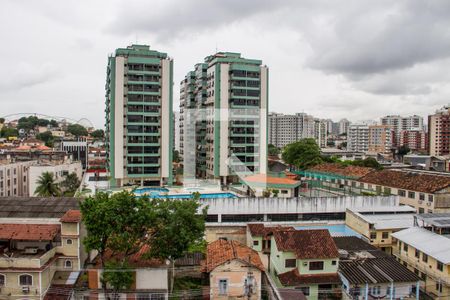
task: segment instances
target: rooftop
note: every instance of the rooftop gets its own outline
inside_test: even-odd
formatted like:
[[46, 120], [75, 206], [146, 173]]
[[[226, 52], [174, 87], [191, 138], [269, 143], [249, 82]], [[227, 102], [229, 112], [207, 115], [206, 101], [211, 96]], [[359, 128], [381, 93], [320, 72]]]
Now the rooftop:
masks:
[[352, 211], [358, 217], [368, 223], [373, 225], [375, 230], [390, 229], [402, 229], [412, 227], [414, 226], [414, 218], [415, 214], [395, 213], [372, 214], [366, 213], [361, 213], [353, 211], [349, 208], [348, 211]]
[[391, 187], [401, 189], [421, 192], [426, 193], [434, 193], [450, 186], [450, 177], [431, 174], [394, 170], [381, 170], [372, 172], [361, 178], [359, 181], [367, 183]]
[[208, 244], [207, 249], [206, 259], [204, 262], [204, 270], [208, 273], [212, 271], [217, 267], [225, 263], [229, 262], [233, 260], [238, 260], [259, 269], [259, 270], [264, 271], [264, 267], [259, 256], [258, 252], [238, 242], [233, 240], [229, 241], [222, 239], [220, 239]]
[[298, 268], [292, 270], [278, 275], [278, 278], [283, 286], [294, 286], [304, 284], [340, 284], [341, 282], [339, 277], [337, 273], [333, 273], [300, 275]]
[[370, 256], [375, 258], [378, 257], [390, 257], [387, 253], [382, 251], [358, 237], [352, 236], [348, 236], [344, 237], [332, 237], [341, 255], [349, 255], [356, 256], [353, 254], [362, 253], [370, 254]]
[[450, 239], [446, 237], [433, 233], [423, 228], [417, 227], [413, 227], [392, 234], [393, 237], [407, 244], [436, 259], [445, 264], [450, 264]]
[[66, 197], [0, 197], [0, 218], [60, 218], [68, 211], [72, 209], [79, 209], [79, 203], [80, 199], [76, 198]]
[[425, 214], [420, 214], [416, 216], [418, 220], [422, 220], [425, 224], [434, 226], [435, 227], [447, 228], [450, 227], [450, 213], [427, 213]]
[[[127, 262], [128, 266], [135, 268], [152, 268], [165, 267], [167, 266], [163, 260], [155, 258], [150, 258], [146, 257], [146, 255], [150, 249], [148, 245], [143, 245], [138, 252], [134, 254], [127, 258]], [[109, 261], [120, 260], [123, 258], [123, 254], [115, 254], [114, 256], [112, 251], [108, 249], [105, 253], [105, 261]], [[98, 255], [95, 262], [95, 268], [100, 268], [101, 264]]]
[[324, 229], [315, 229], [313, 230], [280, 231], [275, 231], [273, 234], [276, 244], [277, 249], [281, 251], [294, 252], [297, 258], [302, 259], [336, 258], [339, 257], [338, 250], [328, 230]]
[[264, 174], [258, 174], [254, 175], [248, 176], [243, 179], [245, 183], [254, 183], [258, 185], [266, 185], [275, 187], [282, 186], [298, 187], [301, 183], [300, 181], [295, 180], [285, 177], [274, 177], [268, 176]]
[[262, 223], [248, 223], [247, 226], [252, 236], [264, 236], [272, 234], [274, 231], [279, 230], [296, 230], [292, 227], [282, 226], [266, 226]]
[[60, 220], [61, 222], [70, 223], [79, 223], [81, 220], [81, 214], [80, 210], [76, 210], [70, 209], [72, 210], [69, 210], [62, 216]]
[[344, 166], [338, 163], [323, 163], [325, 164], [320, 164], [306, 170], [306, 172], [314, 172], [321, 173], [334, 174], [342, 176], [355, 178], [359, 178], [368, 174], [375, 169], [365, 167], [355, 166]]
[[13, 240], [36, 241], [50, 241], [54, 239], [60, 232], [60, 226], [56, 224], [0, 224], [0, 240]]

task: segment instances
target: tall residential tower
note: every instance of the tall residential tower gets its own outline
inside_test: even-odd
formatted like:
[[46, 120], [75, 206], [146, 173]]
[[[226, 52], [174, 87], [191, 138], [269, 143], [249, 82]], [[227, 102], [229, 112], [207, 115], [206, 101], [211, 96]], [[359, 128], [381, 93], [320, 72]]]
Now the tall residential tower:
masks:
[[108, 158], [108, 167], [110, 174], [112, 186], [136, 185], [151, 186], [167, 185], [172, 183], [173, 127], [172, 91], [173, 73], [173, 61], [164, 53], [152, 50], [146, 45], [132, 45], [125, 48], [116, 49], [115, 54], [108, 58], [106, 92], [106, 135]]

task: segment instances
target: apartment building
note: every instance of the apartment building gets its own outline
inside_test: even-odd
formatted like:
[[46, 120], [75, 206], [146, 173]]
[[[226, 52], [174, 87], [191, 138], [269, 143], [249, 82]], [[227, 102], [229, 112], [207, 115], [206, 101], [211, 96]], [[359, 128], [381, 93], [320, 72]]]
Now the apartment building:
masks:
[[[218, 180], [224, 185], [238, 180], [238, 175], [257, 173], [265, 174], [267, 170], [267, 116], [268, 94], [268, 68], [262, 64], [261, 60], [243, 58], [240, 53], [224, 52], [219, 52], [205, 58], [204, 64], [196, 64], [196, 70], [188, 74], [186, 82], [182, 82], [182, 104], [183, 114], [182, 139], [185, 173], [191, 174], [197, 172], [197, 177]], [[186, 158], [189, 151], [198, 159], [194, 163]], [[186, 121], [187, 117], [193, 118], [199, 122]], [[195, 139], [191, 137], [195, 131]], [[192, 114], [192, 108], [197, 111]], [[190, 161], [190, 166], [185, 167]], [[186, 128], [191, 125], [191, 129]]]
[[392, 233], [415, 226], [414, 225], [414, 217], [417, 210], [409, 206], [397, 206], [395, 207], [381, 207], [376, 209], [370, 208], [347, 208], [345, 221], [346, 225], [359, 233], [366, 242], [390, 254], [392, 250]]
[[347, 150], [352, 151], [363, 152], [367, 152], [369, 148], [369, 127], [368, 125], [360, 124], [351, 124], [353, 125], [349, 125], [348, 129], [347, 138]]
[[391, 149], [394, 147], [395, 141], [395, 134], [392, 125], [369, 125], [368, 144], [368, 152], [373, 153], [380, 153], [387, 154], [391, 153]]
[[[0, 198], [0, 299], [43, 299], [48, 292], [58, 290], [61, 297], [63, 288], [73, 286], [88, 256], [81, 243], [86, 233], [81, 223], [80, 212], [77, 208], [79, 199], [71, 198]], [[56, 200], [58, 205], [53, 205]]]
[[432, 232], [424, 228], [418, 227], [414, 227], [397, 232], [393, 234], [394, 242], [393, 253], [398, 260], [421, 277], [421, 290], [426, 293], [434, 299], [449, 299], [450, 291], [450, 239], [444, 236]]
[[319, 146], [321, 148], [325, 148], [327, 147], [328, 135], [328, 129], [326, 120], [316, 119], [314, 119], [314, 138]]
[[14, 162], [10, 163], [8, 159], [7, 161], [0, 161], [0, 197], [19, 196], [29, 196], [29, 177], [28, 173], [29, 167], [38, 162], [36, 161]]
[[406, 170], [393, 170], [386, 169], [378, 171], [374, 171], [358, 179], [358, 184], [364, 191], [372, 191], [377, 194], [399, 195], [401, 205], [408, 205], [415, 208], [418, 213], [427, 213], [450, 212], [450, 177], [444, 174], [426, 173], [418, 171]]
[[147, 45], [132, 45], [125, 48], [119, 48], [108, 59], [106, 87], [106, 129], [105, 133], [108, 157], [108, 168], [110, 173], [112, 186], [136, 185], [143, 186], [156, 186], [172, 184], [173, 128], [172, 88], [173, 76], [173, 60], [164, 53], [153, 50]]
[[404, 117], [399, 115], [390, 115], [380, 118], [381, 125], [388, 125], [392, 127], [396, 135], [395, 142], [395, 146], [398, 146], [401, 131], [408, 130], [406, 131], [413, 130], [417, 130], [421, 131], [425, 129], [424, 128], [423, 117], [417, 115], [413, 115]]
[[180, 84], [180, 116], [179, 120], [180, 132], [180, 153], [181, 159], [184, 163], [185, 174], [201, 178], [206, 178], [206, 118], [205, 114], [207, 95], [207, 75], [208, 63], [200, 63], [195, 65], [194, 70], [189, 72]]
[[434, 114], [428, 116], [428, 125], [429, 147], [429, 154], [432, 156], [441, 156], [450, 154], [450, 106], [444, 106]]
[[351, 122], [344, 118], [345, 119], [341, 119], [338, 123], [338, 134], [347, 134], [350, 126]]
[[399, 142], [398, 146], [401, 147], [401, 146], [405, 146], [409, 148], [409, 149], [413, 151], [426, 152], [428, 151], [428, 140], [428, 134], [426, 131], [420, 130], [402, 130], [400, 133]]

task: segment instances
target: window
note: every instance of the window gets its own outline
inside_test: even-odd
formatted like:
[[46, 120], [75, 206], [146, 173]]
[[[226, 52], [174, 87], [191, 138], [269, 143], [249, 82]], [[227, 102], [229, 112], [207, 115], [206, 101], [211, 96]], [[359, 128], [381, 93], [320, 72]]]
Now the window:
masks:
[[228, 285], [228, 280], [226, 279], [220, 279], [219, 282], [219, 295], [227, 295]]
[[310, 262], [309, 265], [309, 270], [323, 270], [324, 266], [324, 265], [323, 261], [316, 261], [314, 262]]
[[439, 261], [437, 261], [436, 265], [437, 263], [437, 269], [442, 272], [443, 270], [443, 263]]
[[259, 245], [259, 241], [258, 240], [254, 240], [253, 243], [254, 246], [258, 246]]
[[377, 233], [375, 232], [371, 232], [370, 235], [370, 239], [373, 240], [377, 238]]
[[424, 253], [422, 253], [422, 261], [426, 263], [428, 262], [428, 255]]
[[405, 190], [398, 190], [398, 195], [402, 197], [405, 197], [406, 195], [406, 194]]
[[425, 199], [425, 194], [421, 193], [419, 195], [419, 200], [420, 200], [424, 201]]
[[302, 292], [305, 296], [309, 296], [310, 294], [310, 292], [309, 287], [299, 287], [298, 289], [302, 291]]
[[1, 287], [5, 286], [6, 280], [6, 276], [2, 274], [0, 274], [0, 287]]
[[332, 262], [332, 265], [336, 265], [337, 263], [336, 259], [335, 261], [334, 259]]
[[[371, 288], [369, 288], [369, 293], [373, 295], [380, 295], [381, 293], [381, 286], [375, 286]], [[371, 293], [370, 291], [371, 289]]]
[[65, 260], [64, 264], [64, 268], [70, 268], [71, 270], [72, 266], [72, 261], [70, 260]]
[[420, 257], [420, 251], [417, 249], [415, 249], [415, 257], [418, 258]]
[[408, 194], [408, 198], [413, 199], [415, 198], [415, 192], [413, 192], [409, 191]]
[[428, 195], [428, 200], [429, 202], [433, 202], [433, 195]]
[[418, 213], [421, 214], [423, 214], [425, 211], [425, 209], [421, 207], [419, 207]]
[[438, 281], [436, 284], [436, 288], [437, 292], [442, 293], [442, 283], [441, 285]]
[[72, 245], [73, 243], [72, 239], [67, 239], [66, 244], [68, 245]]
[[19, 276], [19, 285], [22, 286], [31, 286], [33, 282], [32, 276], [27, 274], [24, 274]]
[[288, 268], [292, 268], [296, 267], [296, 259], [286, 259], [285, 262], [285, 267]]
[[408, 245], [405, 243], [403, 246], [403, 251], [408, 252]]
[[389, 232], [382, 232], [382, 239], [388, 239], [389, 235]]

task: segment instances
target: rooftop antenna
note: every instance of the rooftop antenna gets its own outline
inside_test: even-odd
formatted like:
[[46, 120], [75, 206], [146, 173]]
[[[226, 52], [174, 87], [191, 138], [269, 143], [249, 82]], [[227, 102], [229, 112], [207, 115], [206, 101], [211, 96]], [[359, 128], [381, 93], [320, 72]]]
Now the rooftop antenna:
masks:
[[217, 54], [218, 52], [218, 48], [217, 43], [216, 41], [215, 53]]

